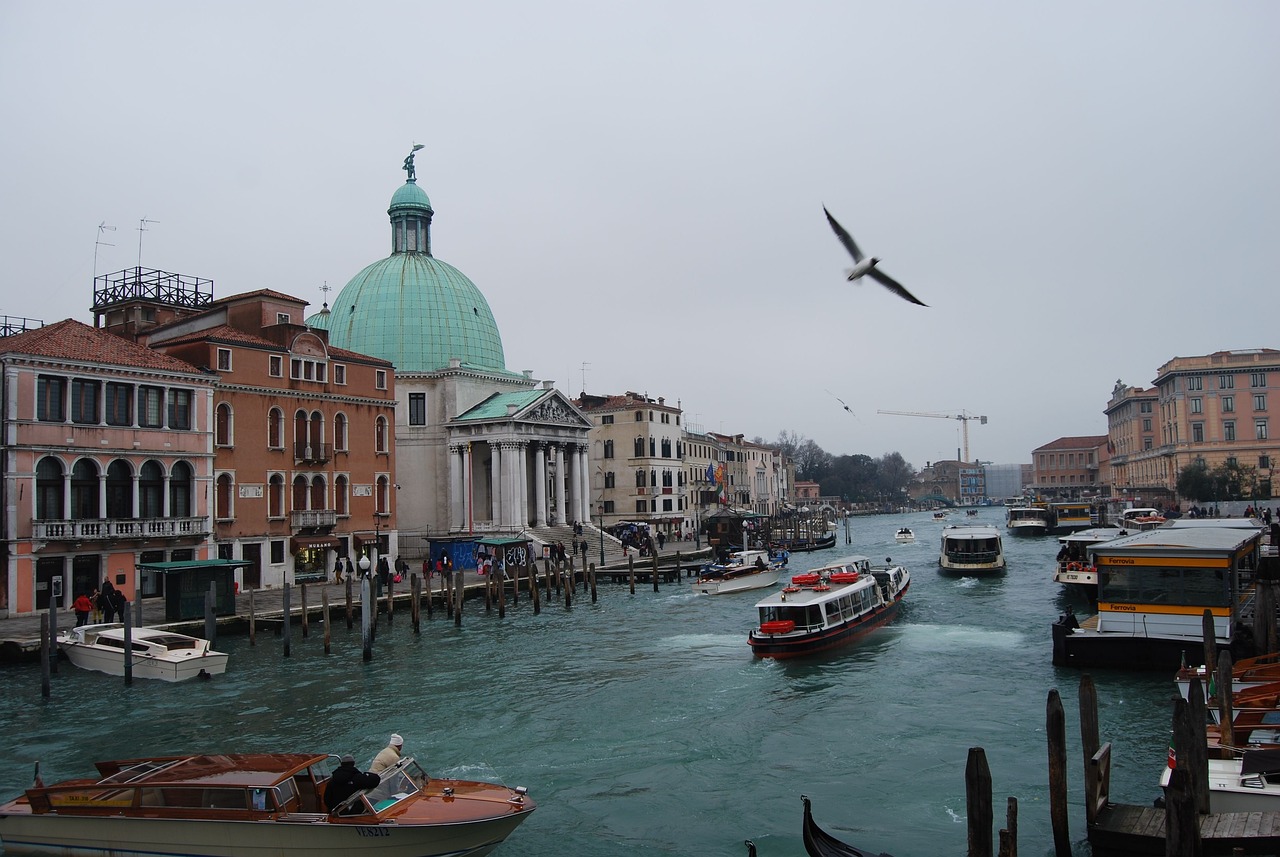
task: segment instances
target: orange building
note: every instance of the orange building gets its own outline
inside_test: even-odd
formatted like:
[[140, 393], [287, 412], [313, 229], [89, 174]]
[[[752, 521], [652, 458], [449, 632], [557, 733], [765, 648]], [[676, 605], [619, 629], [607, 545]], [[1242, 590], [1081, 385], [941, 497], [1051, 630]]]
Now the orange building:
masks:
[[1038, 496], [1045, 499], [1069, 499], [1076, 500], [1097, 494], [1100, 487], [1100, 461], [1106, 455], [1108, 436], [1093, 436], [1063, 437], [1035, 449], [1032, 454], [1034, 470], [1033, 484]]

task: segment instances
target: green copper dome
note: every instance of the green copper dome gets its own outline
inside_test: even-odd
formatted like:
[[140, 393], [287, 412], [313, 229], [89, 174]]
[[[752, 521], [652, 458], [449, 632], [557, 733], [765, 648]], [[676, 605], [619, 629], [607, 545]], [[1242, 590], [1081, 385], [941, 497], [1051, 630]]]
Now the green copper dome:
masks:
[[313, 314], [305, 319], [305, 324], [309, 327], [315, 329], [328, 329], [331, 317], [331, 313], [326, 302], [320, 311]]
[[427, 372], [448, 367], [451, 358], [459, 358], [465, 366], [505, 371], [503, 347], [493, 314], [480, 290], [456, 268], [422, 253], [398, 253], [367, 266], [342, 289], [334, 303], [329, 322], [330, 342], [342, 348], [382, 358], [394, 363], [397, 372]]
[[455, 357], [463, 366], [506, 373], [502, 343], [492, 312], [482, 293], [460, 270], [431, 256], [430, 225], [434, 214], [426, 193], [417, 186], [412, 154], [404, 161], [409, 180], [394, 193], [388, 212], [392, 228], [392, 255], [361, 270], [338, 294], [332, 305], [326, 325], [332, 345], [391, 361], [398, 372], [429, 372], [446, 368]]

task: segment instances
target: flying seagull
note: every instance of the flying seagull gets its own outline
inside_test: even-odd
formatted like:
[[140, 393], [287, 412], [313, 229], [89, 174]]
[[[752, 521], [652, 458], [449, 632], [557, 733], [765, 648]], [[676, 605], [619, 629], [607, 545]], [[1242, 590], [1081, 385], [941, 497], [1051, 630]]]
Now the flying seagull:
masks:
[[852, 414], [856, 415], [846, 403], [841, 399], [829, 390], [826, 390], [826, 392], [838, 401], [843, 406], [845, 410]]
[[865, 258], [852, 237], [832, 216], [824, 207], [823, 210], [832, 229], [842, 244], [854, 260], [855, 266], [848, 270], [848, 280], [852, 282], [864, 276], [869, 276], [905, 300], [921, 306], [928, 306], [914, 296], [899, 283], [875, 267], [881, 261], [875, 257]]

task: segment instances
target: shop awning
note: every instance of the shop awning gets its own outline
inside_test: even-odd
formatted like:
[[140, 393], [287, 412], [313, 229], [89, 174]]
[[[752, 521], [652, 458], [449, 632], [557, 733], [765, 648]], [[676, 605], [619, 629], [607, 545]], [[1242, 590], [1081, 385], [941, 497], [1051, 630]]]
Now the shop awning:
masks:
[[213, 558], [202, 560], [191, 560], [143, 563], [136, 563], [136, 569], [166, 573], [177, 573], [192, 569], [207, 568], [215, 569], [220, 568], [237, 568], [250, 566], [255, 564], [251, 561]]
[[315, 535], [311, 536], [295, 536], [292, 540], [293, 554], [303, 549], [322, 548], [336, 548], [340, 546], [340, 541], [336, 537], [324, 535]]

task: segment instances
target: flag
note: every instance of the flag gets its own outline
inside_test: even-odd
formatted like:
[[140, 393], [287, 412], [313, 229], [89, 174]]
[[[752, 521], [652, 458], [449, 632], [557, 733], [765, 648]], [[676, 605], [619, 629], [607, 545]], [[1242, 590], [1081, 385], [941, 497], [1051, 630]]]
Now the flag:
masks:
[[716, 475], [714, 461], [713, 463], [709, 463], [706, 472], [706, 477], [708, 482], [714, 485], [716, 480]]

